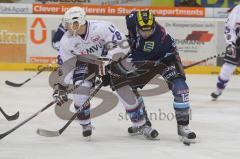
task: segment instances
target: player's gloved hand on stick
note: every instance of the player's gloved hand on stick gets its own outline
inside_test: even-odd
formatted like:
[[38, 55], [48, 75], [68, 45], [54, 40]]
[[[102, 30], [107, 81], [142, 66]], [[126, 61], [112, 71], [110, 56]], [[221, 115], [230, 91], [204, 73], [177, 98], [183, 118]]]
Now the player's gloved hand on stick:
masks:
[[58, 83], [57, 85], [56, 83], [54, 90], [53, 97], [56, 101], [57, 105], [61, 106], [63, 103], [68, 101], [67, 88], [62, 85]]
[[[120, 72], [118, 71], [122, 70], [120, 71], [124, 70], [120, 68], [122, 68], [122, 66], [117, 64], [119, 63], [115, 61], [105, 66], [104, 76], [103, 74], [101, 77], [103, 84], [103, 86], [107, 86], [111, 84], [111, 78], [121, 78], [124, 76], [122, 76], [116, 72]], [[121, 73], [125, 74], [128, 72], [123, 72]]]
[[105, 87], [109, 85], [110, 85], [110, 75], [108, 74], [106, 74], [101, 77], [104, 88]]
[[236, 54], [236, 48], [235, 44], [229, 44], [226, 48], [226, 54], [230, 56], [235, 56]]

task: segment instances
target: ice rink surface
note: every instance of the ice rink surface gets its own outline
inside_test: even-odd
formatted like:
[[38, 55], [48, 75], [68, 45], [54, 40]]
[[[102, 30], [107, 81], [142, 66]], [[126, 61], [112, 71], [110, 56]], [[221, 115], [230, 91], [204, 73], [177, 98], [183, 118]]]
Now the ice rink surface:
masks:
[[[159, 131], [160, 141], [155, 141], [147, 140], [141, 136], [129, 136], [126, 129], [131, 125], [130, 121], [122, 118], [124, 110], [120, 103], [111, 111], [99, 117], [93, 119], [93, 124], [95, 128], [91, 141], [86, 141], [82, 136], [81, 128], [76, 120], [61, 136], [50, 138], [39, 136], [36, 132], [37, 128], [42, 128], [50, 130], [57, 130], [63, 126], [67, 121], [59, 118], [55, 113], [54, 106], [50, 108], [8, 136], [0, 140], [0, 159], [156, 159], [235, 159], [239, 159], [240, 155], [240, 76], [233, 76], [226, 90], [217, 102], [211, 101], [210, 94], [215, 88], [217, 75], [188, 75], [187, 79], [190, 89], [190, 98], [192, 110], [191, 117], [191, 127], [197, 133], [199, 142], [190, 146], [186, 146], [179, 142], [176, 129], [176, 122], [172, 118], [173, 109], [172, 104], [172, 96], [170, 92], [161, 95], [149, 97], [144, 97], [146, 106], [149, 113], [155, 114], [152, 119], [153, 127]], [[15, 82], [22, 82], [36, 73], [34, 72], [0, 72], [0, 106], [9, 114], [13, 114], [20, 110], [20, 116], [18, 120], [14, 121], [7, 121], [0, 113], [0, 133], [5, 132], [33, 114], [46, 105], [53, 99], [51, 97], [52, 91], [48, 84], [48, 77], [49, 73], [45, 72], [41, 74], [20, 88], [15, 88], [5, 85], [4, 81], [9, 80]], [[93, 105], [95, 105], [102, 100], [94, 98]], [[164, 118], [163, 113], [169, 115], [168, 118]], [[111, 91], [108, 87], [103, 89]]]

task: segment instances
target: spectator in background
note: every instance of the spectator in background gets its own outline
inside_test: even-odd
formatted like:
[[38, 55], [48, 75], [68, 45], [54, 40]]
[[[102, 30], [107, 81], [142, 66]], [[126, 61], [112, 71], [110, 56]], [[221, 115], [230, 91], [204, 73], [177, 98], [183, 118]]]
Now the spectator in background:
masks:
[[177, 4], [176, 6], [183, 7], [201, 7], [203, 6], [199, 4], [195, 1], [197, 0], [183, 0], [183, 1]]

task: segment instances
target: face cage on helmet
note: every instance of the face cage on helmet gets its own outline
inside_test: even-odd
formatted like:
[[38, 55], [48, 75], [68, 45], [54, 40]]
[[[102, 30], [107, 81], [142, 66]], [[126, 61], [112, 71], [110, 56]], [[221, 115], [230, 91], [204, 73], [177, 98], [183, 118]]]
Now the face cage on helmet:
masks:
[[[63, 22], [62, 23], [63, 27], [69, 31], [74, 35], [75, 35], [77, 30], [81, 27], [80, 23], [78, 19], [72, 19], [74, 20], [70, 19], [65, 19], [67, 18], [64, 19], [63, 17]], [[74, 29], [73, 26], [75, 22], [78, 22], [79, 26], [78, 24], [78, 28]]]

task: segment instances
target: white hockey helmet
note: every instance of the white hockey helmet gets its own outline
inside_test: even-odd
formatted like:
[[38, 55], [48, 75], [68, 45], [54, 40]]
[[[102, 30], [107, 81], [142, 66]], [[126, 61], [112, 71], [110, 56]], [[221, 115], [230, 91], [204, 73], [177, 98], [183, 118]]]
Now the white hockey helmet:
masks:
[[85, 24], [86, 22], [86, 13], [83, 8], [79, 7], [75, 6], [77, 7], [72, 7], [67, 10], [64, 15], [63, 20], [63, 25], [65, 28], [66, 24], [73, 25], [74, 22], [78, 22], [80, 26]]

